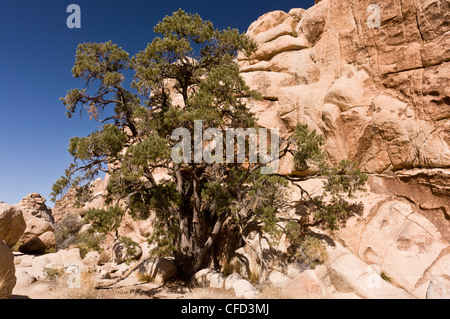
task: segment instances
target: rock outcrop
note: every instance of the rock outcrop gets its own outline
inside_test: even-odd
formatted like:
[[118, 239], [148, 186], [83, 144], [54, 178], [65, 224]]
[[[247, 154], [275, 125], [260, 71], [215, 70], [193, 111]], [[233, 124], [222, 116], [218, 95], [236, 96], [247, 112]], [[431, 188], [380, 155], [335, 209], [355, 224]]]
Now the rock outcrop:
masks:
[[26, 254], [44, 254], [47, 250], [51, 248], [55, 248], [56, 244], [55, 239], [55, 234], [51, 231], [47, 231], [39, 236], [34, 238], [23, 244], [19, 247], [19, 251]]
[[[249, 101], [263, 126], [281, 128], [281, 134], [287, 134], [298, 123], [305, 123], [326, 137], [326, 149], [332, 162], [337, 163], [344, 159], [355, 161], [367, 172], [374, 173], [392, 172], [408, 168], [450, 168], [450, 89], [447, 84], [450, 76], [450, 27], [448, 23], [450, 12], [449, 2], [437, 0], [408, 2], [394, 1], [378, 1], [381, 11], [381, 28], [373, 28], [367, 22], [370, 18], [366, 8], [373, 2], [366, 0], [362, 1], [324, 0], [307, 10], [295, 9], [288, 13], [277, 11], [265, 14], [252, 24], [247, 32], [259, 45], [258, 51], [249, 58], [238, 56], [243, 77], [252, 88], [261, 91], [265, 101]], [[293, 171], [289, 158], [281, 165], [284, 174]]]
[[[350, 292], [364, 298], [380, 298], [392, 294], [386, 290], [377, 297], [381, 290], [368, 289], [362, 286], [358, 288], [358, 281], [363, 284], [360, 279], [364, 277], [370, 277], [373, 272], [367, 267], [376, 265], [384, 277], [383, 286], [387, 281], [392, 285], [403, 290], [407, 295], [417, 298], [425, 298], [432, 276], [449, 275], [450, 271], [450, 243], [444, 231], [448, 229], [449, 222], [445, 215], [439, 210], [434, 211], [433, 219], [430, 211], [424, 210], [420, 204], [427, 201], [419, 202], [412, 187], [408, 196], [418, 202], [416, 203], [405, 196], [401, 196], [402, 192], [408, 189], [398, 175], [369, 175], [368, 192], [355, 199], [356, 202], [362, 201], [364, 205], [363, 210], [358, 214], [348, 219], [345, 226], [334, 233], [335, 244], [344, 246], [345, 250], [340, 251], [333, 249], [329, 250], [328, 271], [330, 277], [336, 278], [334, 285], [338, 291], [345, 293]], [[313, 180], [301, 184], [311, 195], [322, 191]], [[352, 276], [359, 272], [362, 277], [356, 282]], [[393, 290], [392, 296], [402, 296]], [[352, 289], [344, 288], [352, 282]], [[427, 198], [432, 204], [432, 197]], [[441, 203], [436, 199], [435, 204]]]
[[31, 240], [43, 234], [48, 231], [54, 231], [53, 225], [54, 221], [51, 209], [45, 205], [46, 200], [42, 196], [37, 193], [31, 193], [21, 200], [18, 205], [22, 211], [27, 226], [23, 236], [18, 240], [22, 243], [26, 243]]
[[83, 209], [77, 205], [78, 199], [77, 201], [77, 197], [78, 189], [74, 187], [69, 189], [65, 195], [60, 199], [56, 201], [52, 213], [56, 223], [60, 222], [65, 216], [69, 215], [82, 216], [83, 214]]
[[[426, 298], [427, 294], [442, 295], [445, 279], [449, 276], [450, 228], [448, 208], [450, 204], [450, 91], [447, 85], [450, 75], [450, 3], [441, 0], [397, 1], [380, 1], [380, 27], [374, 27], [370, 22], [369, 1], [322, 0], [308, 10], [294, 9], [289, 12], [275, 11], [263, 15], [248, 28], [247, 34], [258, 43], [258, 49], [251, 57], [237, 56], [242, 75], [250, 88], [261, 91], [263, 101], [249, 99], [248, 104], [258, 117], [260, 125], [269, 128], [279, 128], [282, 136], [287, 136], [298, 123], [306, 124], [326, 138], [325, 148], [333, 165], [345, 159], [356, 162], [363, 171], [370, 174], [368, 194], [361, 198], [364, 204], [364, 213], [350, 219], [345, 227], [335, 234], [337, 242], [343, 245], [347, 252], [329, 260], [326, 277], [337, 292], [365, 298], [382, 298], [392, 296], [396, 298]], [[286, 156], [280, 163], [280, 174], [294, 174], [292, 158]], [[367, 288], [367, 278], [379, 278], [384, 277], [379, 290]], [[310, 193], [320, 192], [321, 187], [311, 182], [312, 187], [306, 186]], [[378, 276], [369, 266], [381, 269]], [[312, 289], [320, 295], [320, 289]]]
[[209, 268], [205, 268], [197, 272], [192, 278], [192, 284], [193, 284], [198, 287], [206, 287], [217, 288], [219, 289], [224, 288], [225, 282], [226, 277], [221, 273], [218, 271], [214, 269]]
[[22, 236], [26, 228], [26, 224], [21, 210], [17, 206], [9, 205], [5, 203], [0, 203], [0, 240], [2, 240], [11, 248]]
[[46, 249], [55, 246], [54, 231], [54, 220], [51, 209], [45, 205], [46, 199], [37, 193], [31, 193], [21, 200], [17, 206], [23, 212], [23, 216], [26, 224], [26, 228], [23, 234], [18, 241], [21, 245], [18, 249], [29, 254], [40, 254], [44, 253]]
[[43, 219], [49, 223], [54, 223], [54, 218], [53, 218], [51, 209], [45, 205], [46, 199], [37, 193], [31, 193], [22, 199], [18, 204], [18, 205], [24, 213], [28, 213], [34, 217]]
[[[258, 44], [258, 49], [251, 57], [237, 56], [242, 76], [249, 86], [262, 94], [263, 101], [249, 99], [248, 104], [257, 115], [261, 126], [280, 129], [281, 136], [288, 135], [298, 123], [307, 124], [326, 138], [325, 148], [333, 165], [347, 158], [357, 163], [369, 175], [369, 192], [356, 199], [364, 202], [364, 211], [348, 220], [346, 226], [333, 234], [334, 244], [327, 246], [328, 258], [323, 266], [307, 270], [295, 264], [285, 264], [286, 238], [281, 239], [278, 247], [272, 247], [261, 238], [253, 235], [247, 238], [262, 256], [271, 249], [271, 260], [280, 257], [267, 277], [268, 281], [292, 298], [448, 298], [450, 269], [450, 89], [447, 84], [450, 77], [450, 10], [448, 1], [435, 0], [401, 1], [378, 1], [381, 11], [379, 28], [370, 27], [368, 8], [372, 1], [321, 0], [309, 9], [292, 9], [289, 13], [276, 11], [265, 14], [252, 24], [247, 32]], [[231, 260], [229, 265], [235, 273], [227, 277], [213, 269], [200, 270], [192, 279], [197, 285], [232, 290], [238, 298], [256, 298], [259, 292], [246, 278], [261, 272], [254, 249], [247, 245], [236, 250], [236, 255], [246, 262], [240, 262], [238, 257]], [[108, 180], [107, 175], [104, 180], [98, 179], [91, 184], [92, 198], [82, 203], [76, 197], [76, 189], [72, 189], [55, 207], [53, 214], [58, 221], [71, 212], [82, 217], [88, 208], [104, 208], [104, 197]], [[136, 271], [143, 279], [163, 283], [177, 275], [178, 269], [172, 259], [146, 259]], [[45, 267], [61, 265], [62, 260], [55, 260], [57, 253], [37, 257], [23, 256], [19, 264], [22, 283], [42, 277]], [[112, 258], [115, 262], [105, 264], [99, 254], [93, 253], [84, 257], [82, 265], [99, 270], [103, 279], [123, 274], [129, 267], [122, 258]], [[119, 236], [126, 236], [141, 245], [152, 231], [151, 219], [139, 223], [126, 214], [118, 230]], [[29, 226], [31, 217], [51, 225], [43, 198], [31, 193], [20, 205]], [[301, 185], [312, 195], [321, 193], [322, 182], [318, 178]], [[38, 231], [25, 231], [37, 244], [50, 229], [37, 225]], [[293, 174], [292, 158], [287, 157], [280, 162], [281, 174]], [[125, 247], [116, 246], [114, 257], [126, 256]], [[75, 262], [82, 263], [77, 250]], [[17, 236], [8, 235], [11, 244]], [[0, 238], [2, 233], [0, 203]], [[178, 103], [179, 96], [174, 95], [174, 103]], [[142, 249], [145, 259], [147, 249]]]

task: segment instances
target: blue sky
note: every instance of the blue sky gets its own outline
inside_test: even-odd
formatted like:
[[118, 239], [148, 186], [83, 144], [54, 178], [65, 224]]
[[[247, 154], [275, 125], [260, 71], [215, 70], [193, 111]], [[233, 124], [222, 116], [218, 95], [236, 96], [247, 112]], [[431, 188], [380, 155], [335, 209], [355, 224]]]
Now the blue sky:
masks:
[[[78, 116], [68, 119], [65, 114], [65, 108], [59, 98], [65, 95], [67, 90], [84, 86], [80, 81], [72, 77], [71, 70], [77, 45], [84, 42], [102, 42], [110, 40], [120, 46], [132, 56], [143, 49], [154, 37], [153, 28], [162, 18], [181, 8], [188, 12], [197, 13], [204, 19], [210, 20], [216, 28], [236, 27], [242, 32], [246, 31], [249, 25], [264, 13], [275, 10], [288, 11], [292, 8], [310, 8], [315, 0], [282, 0], [220, 1], [194, 1], [94, 0], [39, 0], [0, 0], [0, 169], [0, 200], [14, 205], [30, 192], [37, 192], [48, 199], [52, 185], [72, 160], [67, 151], [69, 139], [74, 136], [86, 136], [100, 124]], [[68, 29], [65, 21], [70, 14], [66, 12], [67, 6], [72, 3], [81, 6], [81, 29]], [[48, 200], [47, 205], [54, 205]]]

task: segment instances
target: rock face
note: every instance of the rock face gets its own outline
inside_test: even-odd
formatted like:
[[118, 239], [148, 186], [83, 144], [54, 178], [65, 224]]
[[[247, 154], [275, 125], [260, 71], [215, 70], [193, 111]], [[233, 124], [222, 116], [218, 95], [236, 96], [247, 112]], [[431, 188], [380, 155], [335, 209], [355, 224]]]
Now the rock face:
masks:
[[[445, 198], [434, 195], [430, 190], [430, 184], [426, 184], [430, 193], [420, 193], [421, 186], [417, 186], [418, 180], [411, 178], [417, 174], [405, 174], [401, 175], [369, 175], [368, 192], [355, 200], [364, 202], [363, 211], [347, 220], [346, 226], [335, 232], [336, 244], [345, 246], [345, 250], [333, 249], [329, 251], [328, 273], [338, 291], [344, 293], [353, 293], [363, 298], [386, 298], [383, 296], [394, 296], [391, 298], [402, 298], [408, 296], [422, 299], [426, 297], [431, 278], [438, 275], [450, 275], [450, 246], [447, 234], [449, 221], [444, 212], [446, 208], [442, 203]], [[322, 191], [311, 181], [301, 184], [311, 194]], [[442, 185], [436, 188], [442, 190], [447, 189]], [[389, 286], [401, 287], [400, 291]], [[374, 272], [373, 268], [378, 269], [378, 275]], [[437, 209], [430, 209], [443, 207], [444, 211]], [[428, 206], [430, 210], [423, 209]]]
[[285, 292], [289, 298], [296, 299], [328, 299], [328, 293], [322, 282], [318, 279], [316, 273], [312, 270], [306, 270], [297, 277], [291, 281], [287, 283], [284, 287]]
[[47, 276], [45, 269], [57, 269], [61, 270], [70, 267], [77, 267], [80, 271], [86, 269], [80, 255], [80, 251], [77, 247], [69, 250], [61, 250], [55, 253], [46, 254], [41, 256], [24, 255], [16, 257], [14, 261], [16, 265], [17, 272], [23, 274], [24, 272], [36, 279], [45, 279]]
[[[450, 89], [447, 84], [450, 76], [450, 47], [449, 2], [440, 0], [398, 1], [378, 1], [381, 11], [381, 28], [371, 28], [368, 6], [374, 1], [323, 0], [307, 10], [293, 9], [289, 14], [281, 11], [270, 12], [261, 17], [250, 26], [247, 32], [259, 45], [258, 51], [249, 58], [238, 56], [243, 76], [251, 88], [260, 90], [265, 100], [249, 102], [260, 119], [260, 124], [269, 128], [279, 127], [282, 135], [289, 133], [297, 123], [305, 123], [326, 137], [326, 149], [332, 162], [337, 163], [343, 159], [349, 159], [359, 164], [365, 171], [373, 173], [393, 172], [401, 169], [418, 167], [437, 168], [450, 167]], [[287, 164], [281, 164], [282, 173], [291, 173], [292, 165], [287, 158]]]
[[9, 248], [4, 241], [0, 240], [0, 299], [7, 299], [11, 297], [14, 286], [15, 287], [16, 283], [14, 257], [12, 253]]
[[42, 196], [37, 193], [31, 193], [21, 200], [18, 205], [22, 211], [26, 224], [26, 229], [23, 235], [19, 240], [20, 242], [24, 244], [37, 237], [49, 231], [53, 232], [54, 230], [53, 226], [54, 220], [51, 209], [45, 205], [46, 200]]
[[75, 204], [77, 201], [77, 192], [78, 192], [76, 188], [70, 188], [66, 194], [60, 199], [56, 201], [54, 207], [52, 211], [55, 221], [55, 222], [59, 222], [66, 216], [72, 214], [76, 216], [78, 215], [83, 216], [83, 210]]
[[31, 193], [22, 199], [18, 204], [24, 213], [28, 213], [37, 218], [41, 218], [50, 223], [54, 223], [54, 218], [53, 218], [51, 209], [45, 205], [46, 199], [41, 196], [40, 194], [36, 193]]
[[[330, 250], [331, 256], [325, 276], [337, 293], [366, 298], [424, 298], [428, 295], [445, 295], [446, 279], [450, 274], [450, 229], [448, 208], [450, 204], [450, 90], [447, 84], [450, 77], [450, 5], [448, 1], [433, 0], [403, 1], [377, 1], [381, 12], [379, 28], [370, 23], [373, 16], [368, 8], [372, 1], [323, 0], [307, 10], [294, 9], [289, 12], [275, 11], [263, 15], [248, 28], [247, 34], [258, 43], [258, 50], [249, 58], [239, 55], [238, 60], [243, 78], [251, 88], [260, 91], [265, 100], [259, 101], [249, 99], [248, 104], [258, 117], [260, 125], [269, 128], [279, 128], [282, 136], [288, 135], [298, 123], [306, 124], [326, 138], [325, 148], [333, 165], [345, 159], [356, 162], [363, 171], [370, 174], [368, 195], [362, 198], [365, 212], [348, 220], [346, 227], [336, 232], [336, 240], [347, 248], [342, 251]], [[292, 158], [286, 157], [280, 161], [280, 174], [294, 174]], [[301, 295], [292, 282], [293, 295]], [[312, 193], [322, 188], [305, 188]], [[321, 296], [321, 289], [311, 289]], [[308, 283], [315, 282], [310, 277]]]
[[70, 214], [84, 216], [86, 210], [92, 208], [97, 209], [101, 209], [106, 208], [104, 197], [106, 193], [106, 188], [109, 180], [109, 176], [107, 173], [104, 179], [98, 178], [92, 181], [89, 187], [91, 192], [92, 197], [88, 199], [84, 199], [78, 198], [78, 193], [80, 189], [78, 187], [74, 187], [70, 188], [66, 194], [60, 199], [56, 201], [53, 210], [52, 210], [55, 221], [58, 222], [63, 219], [66, 215]]
[[26, 228], [26, 224], [23, 215], [22, 211], [16, 206], [9, 205], [5, 203], [0, 203], [0, 240], [3, 240], [11, 248], [22, 236]]
[[353, 293], [366, 299], [409, 299], [413, 297], [404, 290], [394, 286], [380, 276], [373, 268], [346, 249], [337, 244], [335, 248], [329, 249], [328, 274], [332, 283], [337, 290], [344, 293]]

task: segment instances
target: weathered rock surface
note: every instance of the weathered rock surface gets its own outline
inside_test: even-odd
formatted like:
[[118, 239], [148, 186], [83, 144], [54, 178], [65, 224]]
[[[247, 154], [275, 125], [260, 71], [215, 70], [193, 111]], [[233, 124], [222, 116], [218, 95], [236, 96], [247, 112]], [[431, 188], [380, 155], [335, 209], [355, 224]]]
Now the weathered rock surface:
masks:
[[[298, 123], [305, 123], [326, 137], [326, 149], [333, 163], [337, 163], [343, 159], [349, 159], [358, 163], [365, 171], [373, 173], [392, 172], [407, 168], [450, 168], [450, 89], [447, 84], [450, 77], [450, 27], [448, 23], [450, 12], [449, 3], [441, 0], [399, 2], [383, 1], [377, 3], [381, 9], [381, 28], [375, 29], [368, 24], [367, 8], [372, 2], [368, 0], [352, 2], [340, 0], [323, 0], [307, 10], [293, 9], [288, 13], [276, 11], [265, 14], [252, 24], [247, 32], [259, 45], [258, 51], [250, 58], [238, 57], [243, 76], [251, 88], [260, 90], [266, 101], [252, 101], [254, 110], [266, 109], [270, 112], [257, 112], [262, 126], [280, 127], [282, 134], [287, 134]], [[283, 174], [292, 171], [292, 160], [285, 165], [281, 164]]]
[[13, 289], [16, 284], [15, 268], [14, 261], [14, 257], [8, 246], [4, 241], [0, 240], [0, 299], [7, 299], [11, 297]]
[[[363, 211], [347, 220], [346, 226], [335, 232], [336, 244], [342, 243], [346, 248], [345, 257], [330, 260], [331, 277], [337, 281], [333, 284], [340, 293], [355, 293], [362, 298], [377, 298], [376, 295], [368, 294], [363, 287], [347, 289], [338, 278], [346, 278], [347, 283], [353, 282], [352, 286], [359, 285], [358, 281], [365, 277], [373, 280], [377, 278], [373, 273], [374, 269], [393, 285], [400, 288], [411, 296], [424, 299], [432, 277], [436, 275], [449, 274], [450, 256], [450, 246], [447, 233], [449, 225], [449, 221], [445, 214], [445, 198], [442, 194], [446, 188], [443, 177], [435, 187], [426, 182], [430, 178], [431, 174], [422, 175], [417, 172], [404, 172], [398, 175], [369, 175], [368, 192], [360, 196], [354, 202], [362, 201], [364, 205]], [[321, 187], [312, 180], [301, 184], [311, 194], [321, 193]], [[333, 275], [337, 273], [334, 267], [349, 269], [347, 274]], [[362, 278], [351, 277], [351, 275], [359, 272]], [[422, 176], [423, 180], [412, 178], [415, 176]], [[420, 190], [428, 188], [428, 193]], [[435, 178], [441, 177], [442, 171]], [[424, 205], [429, 208], [434, 210], [424, 209]], [[430, 188], [437, 190], [431, 193]], [[365, 269], [370, 265], [372, 270]], [[444, 206], [444, 211], [438, 208]]]
[[53, 218], [51, 209], [45, 205], [46, 199], [41, 196], [40, 194], [36, 193], [31, 193], [22, 199], [18, 204], [18, 205], [24, 213], [28, 213], [38, 218], [41, 218], [50, 223], [54, 223], [54, 218]]
[[430, 282], [430, 284], [427, 291], [427, 296], [426, 294], [427, 299], [450, 299], [450, 276], [445, 274], [437, 276], [433, 276]]
[[233, 284], [239, 280], [243, 279], [241, 275], [238, 273], [233, 273], [226, 277], [224, 285], [225, 289], [233, 289]]
[[[363, 171], [374, 174], [369, 179], [369, 194], [360, 198], [364, 204], [364, 211], [347, 222], [347, 226], [336, 233], [337, 242], [343, 243], [348, 250], [341, 256], [334, 255], [324, 276], [329, 282], [328, 293], [368, 298], [412, 298], [425, 298], [433, 277], [449, 274], [450, 256], [450, 228], [448, 207], [450, 203], [450, 91], [447, 84], [450, 77], [450, 26], [448, 22], [450, 16], [449, 3], [437, 0], [408, 2], [382, 1], [377, 3], [381, 8], [381, 28], [371, 28], [367, 22], [369, 1], [322, 0], [308, 10], [294, 9], [288, 13], [277, 11], [265, 14], [252, 24], [246, 33], [260, 45], [258, 50], [251, 58], [238, 57], [242, 75], [250, 87], [262, 91], [263, 101], [249, 100], [249, 104], [258, 117], [260, 125], [269, 128], [279, 128], [281, 135], [287, 135], [298, 123], [307, 124], [326, 138], [326, 150], [333, 165], [347, 158], [359, 164]], [[280, 162], [280, 174], [293, 174], [292, 158], [287, 157]], [[287, 38], [301, 39], [304, 45], [294, 48]], [[307, 191], [320, 193], [321, 187], [312, 183]], [[381, 287], [372, 290], [368, 285]]]
[[286, 275], [281, 272], [274, 270], [275, 271], [271, 271], [268, 278], [269, 282], [275, 287], [284, 287], [289, 281], [290, 283], [290, 278]]
[[11, 248], [22, 236], [26, 228], [26, 224], [21, 210], [17, 206], [9, 205], [5, 203], [0, 203], [0, 240], [2, 240]]
[[192, 278], [192, 283], [197, 286], [199, 287], [222, 288], [224, 288], [225, 280], [226, 279], [224, 275], [220, 272], [214, 269], [209, 268], [205, 268], [197, 272]]
[[[450, 248], [449, 241], [443, 235], [440, 229], [448, 228], [448, 221], [442, 213], [440, 218], [436, 213], [433, 219], [428, 219], [419, 207], [407, 201], [396, 199], [386, 193], [371, 202], [365, 200], [365, 214], [349, 220], [346, 227], [337, 232], [339, 237], [351, 251], [368, 264], [377, 264], [389, 277], [392, 282], [406, 290], [413, 295], [419, 298], [425, 298], [428, 285], [432, 275], [441, 271], [449, 273], [450, 257]], [[383, 183], [383, 178], [371, 177], [373, 184]], [[387, 188], [382, 191], [388, 193]]]
[[331, 280], [331, 282], [338, 291], [346, 293], [354, 293], [359, 296], [366, 299], [409, 299], [413, 297], [404, 290], [392, 285], [382, 278], [374, 269], [347, 250], [338, 244], [335, 248], [329, 249], [328, 274]]
[[172, 259], [164, 258], [158, 258], [156, 259], [149, 259], [144, 262], [137, 270], [141, 275], [148, 276], [154, 280], [154, 281], [159, 283], [163, 283], [177, 276], [179, 272], [178, 268]]
[[47, 276], [45, 269], [54, 269], [63, 270], [69, 267], [76, 267], [80, 272], [86, 268], [83, 262], [78, 248], [72, 248], [74, 249], [62, 250], [57, 252], [38, 256], [26, 255], [16, 256], [15, 261], [17, 272], [25, 272], [36, 279], [45, 279]]
[[51, 231], [47, 231], [41, 235], [30, 240], [24, 244], [19, 247], [19, 251], [26, 254], [43, 254], [50, 248], [54, 248], [56, 244], [55, 241], [55, 234]]
[[37, 279], [33, 276], [29, 274], [26, 270], [22, 268], [16, 272], [17, 282], [16, 287], [26, 287], [32, 285], [33, 283], [37, 281]]
[[76, 204], [78, 201], [77, 197], [78, 189], [76, 188], [70, 188], [64, 196], [60, 199], [56, 201], [54, 207], [52, 211], [53, 217], [54, 215], [55, 222], [60, 222], [65, 216], [70, 215], [78, 215], [83, 216], [84, 212], [83, 208]]
[[246, 280], [242, 279], [235, 281], [232, 286], [233, 289], [236, 296], [239, 298], [251, 299], [256, 297], [259, 293], [259, 292], [251, 283]]
[[54, 232], [53, 222], [54, 224], [54, 219], [52, 215], [52, 211], [45, 204], [46, 200], [42, 196], [37, 193], [31, 193], [21, 200], [18, 205], [22, 211], [26, 223], [26, 227], [25, 231], [23, 235], [18, 241], [24, 244], [33, 239], [49, 231]]
[[296, 299], [326, 299], [330, 297], [324, 285], [318, 278], [314, 270], [306, 270], [295, 278], [287, 283], [284, 287], [284, 292], [289, 298]]

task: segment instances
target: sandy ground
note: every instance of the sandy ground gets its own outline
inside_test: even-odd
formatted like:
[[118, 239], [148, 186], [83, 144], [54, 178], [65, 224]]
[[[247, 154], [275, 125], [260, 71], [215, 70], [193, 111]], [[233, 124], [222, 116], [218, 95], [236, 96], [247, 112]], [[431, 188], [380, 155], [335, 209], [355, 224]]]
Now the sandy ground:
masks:
[[[68, 288], [63, 280], [39, 280], [28, 286], [16, 286], [11, 299], [232, 299], [236, 298], [232, 291], [227, 291], [223, 289], [203, 288], [194, 288], [186, 286], [184, 283], [175, 281], [169, 282], [163, 285], [155, 283], [143, 283], [138, 281], [134, 274], [120, 282], [106, 289], [95, 289], [93, 282], [82, 283], [80, 288]], [[108, 283], [107, 279], [101, 283]]]

